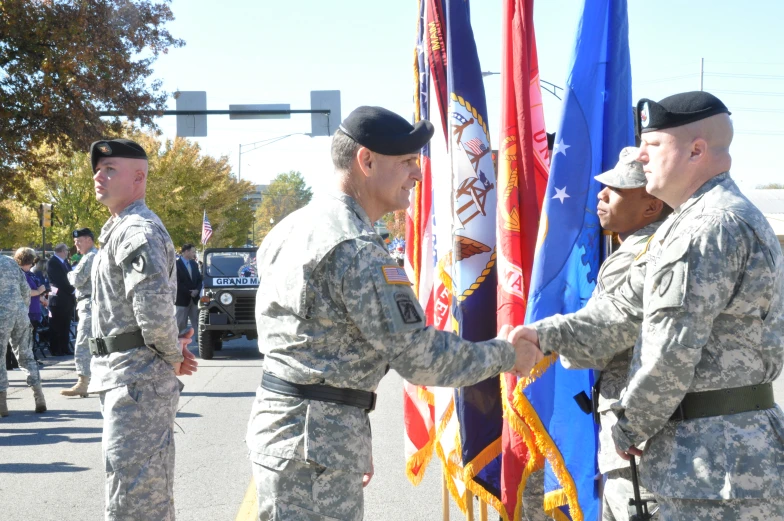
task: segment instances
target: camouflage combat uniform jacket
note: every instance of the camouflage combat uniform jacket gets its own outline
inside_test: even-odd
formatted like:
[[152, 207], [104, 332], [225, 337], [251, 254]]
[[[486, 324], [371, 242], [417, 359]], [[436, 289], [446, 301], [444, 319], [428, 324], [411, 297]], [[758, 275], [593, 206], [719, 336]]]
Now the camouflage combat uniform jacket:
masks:
[[784, 359], [784, 262], [780, 245], [764, 215], [743, 196], [727, 172], [710, 179], [660, 226], [647, 254], [633, 265], [629, 277], [620, 290], [596, 299], [575, 315], [550, 317], [536, 325], [543, 351], [557, 351], [584, 363], [596, 357], [595, 346], [620, 351], [636, 339], [629, 385], [621, 401], [613, 406], [619, 420], [613, 430], [616, 446], [624, 448], [648, 441], [641, 463], [641, 483], [652, 492], [664, 497], [711, 500], [784, 497], [784, 417], [780, 408], [676, 422], [668, 421], [686, 393], [773, 382], [781, 372]]
[[[424, 315], [404, 274], [388, 253], [386, 247], [361, 205], [344, 193], [324, 196], [287, 217], [267, 235], [257, 255], [259, 281], [256, 314], [260, 351], [265, 355], [264, 371], [290, 382], [374, 391], [389, 366], [413, 384], [459, 386], [471, 384], [512, 368], [515, 360], [514, 346], [500, 339], [474, 343], [424, 325]], [[264, 456], [315, 462], [327, 467], [365, 473], [371, 470], [371, 431], [367, 412], [356, 407], [280, 395], [259, 388], [251, 413], [246, 440], [253, 460], [261, 464]]]
[[21, 315], [27, 318], [31, 297], [31, 291], [29, 285], [23, 272], [16, 261], [10, 257], [4, 255], [0, 255], [0, 322], [5, 324], [9, 323], [13, 324], [11, 318], [15, 318]]
[[81, 311], [89, 305], [91, 299], [81, 298], [87, 296], [91, 296], [92, 292], [92, 285], [91, 274], [92, 266], [95, 256], [98, 252], [98, 248], [94, 247], [84, 254], [77, 264], [67, 275], [69, 283], [75, 287], [75, 297], [77, 301], [77, 311]]
[[96, 255], [92, 268], [92, 337], [113, 336], [141, 330], [146, 346], [104, 356], [93, 356], [91, 364], [92, 375], [88, 392], [103, 391], [142, 380], [151, 380], [170, 375], [173, 371], [172, 364], [184, 361], [177, 339], [178, 333], [175, 317], [174, 299], [176, 291], [175, 253], [173, 244], [162, 222], [141, 199], [132, 203], [117, 216], [109, 219], [102, 229], [99, 240], [103, 246]]
[[[616, 416], [611, 410], [611, 405], [620, 399], [621, 393], [627, 382], [632, 355], [633, 343], [630, 343], [627, 349], [615, 355], [606, 365], [598, 364], [592, 367], [602, 366], [598, 410], [601, 419], [600, 442], [598, 460], [600, 472], [604, 474], [611, 470], [629, 467], [629, 462], [622, 459], [617, 454], [612, 436], [612, 429], [616, 422]], [[654, 232], [663, 222], [657, 220], [627, 237], [616, 251], [604, 261], [600, 269], [597, 280], [597, 286], [591, 298], [596, 298], [605, 293], [612, 293], [621, 287], [627, 276], [634, 260], [646, 250]], [[565, 367], [580, 367], [562, 356], [562, 362]]]

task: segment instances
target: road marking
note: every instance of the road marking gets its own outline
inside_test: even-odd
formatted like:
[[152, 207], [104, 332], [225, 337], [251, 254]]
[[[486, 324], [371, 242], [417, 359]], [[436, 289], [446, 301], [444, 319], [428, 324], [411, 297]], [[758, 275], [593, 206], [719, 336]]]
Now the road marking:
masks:
[[236, 517], [234, 521], [252, 521], [258, 519], [258, 512], [256, 490], [256, 488], [254, 480], [252, 476], [249, 485]]

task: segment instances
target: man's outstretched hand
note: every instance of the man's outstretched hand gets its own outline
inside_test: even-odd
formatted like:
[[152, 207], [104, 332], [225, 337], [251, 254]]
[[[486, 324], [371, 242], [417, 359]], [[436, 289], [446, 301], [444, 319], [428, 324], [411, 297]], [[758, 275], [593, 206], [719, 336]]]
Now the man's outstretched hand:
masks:
[[[538, 339], [535, 330], [522, 326], [518, 326], [513, 329], [510, 325], [506, 325], [501, 328], [498, 337], [503, 338], [515, 345], [516, 357], [514, 368], [511, 372], [519, 377], [526, 377], [534, 367], [544, 356], [538, 347]], [[530, 334], [533, 330], [533, 336]]]
[[191, 375], [198, 370], [198, 362], [193, 354], [188, 350], [187, 346], [191, 343], [194, 332], [193, 328], [189, 328], [185, 333], [178, 337], [178, 341], [184, 358], [183, 362], [173, 364], [176, 376]]

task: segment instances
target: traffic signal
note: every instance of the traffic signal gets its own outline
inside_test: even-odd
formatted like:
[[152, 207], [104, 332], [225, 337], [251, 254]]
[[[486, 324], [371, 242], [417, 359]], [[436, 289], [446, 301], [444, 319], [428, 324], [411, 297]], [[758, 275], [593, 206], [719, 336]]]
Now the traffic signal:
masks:
[[52, 226], [52, 212], [53, 208], [52, 204], [42, 203], [39, 208], [39, 223], [42, 228], [47, 228]]

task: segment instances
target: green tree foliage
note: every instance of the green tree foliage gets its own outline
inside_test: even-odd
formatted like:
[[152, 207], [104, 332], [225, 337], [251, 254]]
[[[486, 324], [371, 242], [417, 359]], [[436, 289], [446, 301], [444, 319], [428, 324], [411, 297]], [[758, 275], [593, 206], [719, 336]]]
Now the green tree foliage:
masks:
[[308, 204], [312, 197], [312, 189], [306, 185], [301, 172], [291, 171], [287, 173], [282, 173], [275, 177], [268, 187], [266, 192], [262, 196], [262, 200], [256, 212], [256, 224], [255, 231], [257, 244], [259, 244], [271, 229], [275, 225], [292, 212]]
[[771, 184], [761, 185], [757, 186], [757, 189], [784, 189], [784, 184], [776, 183], [769, 183]]
[[114, 110], [127, 114], [132, 120], [139, 119], [144, 126], [154, 126], [152, 116], [144, 110], [164, 110], [167, 96], [161, 90], [161, 81], [151, 79], [153, 62], [170, 48], [182, 46], [183, 42], [173, 37], [163, 26], [173, 19], [168, 0], [15, 0], [0, 2], [0, 150], [0, 197], [32, 195], [28, 177], [18, 174], [31, 171], [40, 176], [48, 172], [35, 151], [44, 144], [55, 146], [65, 155], [74, 150], [85, 150], [90, 143], [111, 131], [118, 132], [121, 126], [118, 119], [108, 120], [99, 118], [99, 110]]
[[[247, 195], [254, 190], [249, 182], [236, 182], [231, 175], [227, 157], [215, 158], [202, 154], [199, 145], [180, 138], [162, 143], [151, 133], [144, 133], [129, 129], [127, 136], [141, 144], [148, 153], [150, 166], [147, 187], [146, 201], [149, 207], [159, 215], [177, 247], [187, 242], [200, 244], [203, 212], [207, 213], [214, 231], [207, 247], [238, 246], [245, 243], [247, 230], [252, 226], [253, 214]], [[47, 243], [65, 242], [72, 245], [71, 231], [80, 227], [90, 227], [97, 235], [109, 216], [108, 210], [95, 199], [90, 161], [87, 153], [65, 154], [53, 148], [44, 147], [38, 151], [40, 160], [50, 165], [51, 175], [31, 179], [31, 185], [40, 198], [25, 208], [14, 202], [6, 203], [12, 218], [4, 222], [0, 215], [0, 227], [16, 230], [12, 237], [4, 235], [0, 240], [2, 248], [12, 248], [24, 245], [40, 246], [40, 230], [35, 210], [41, 202], [53, 203], [53, 227], [47, 230]]]
[[382, 219], [390, 233], [390, 239], [397, 238], [405, 238], [405, 230], [406, 222], [405, 218], [406, 214], [406, 210], [400, 210], [398, 211], [389, 213], [383, 216]]

